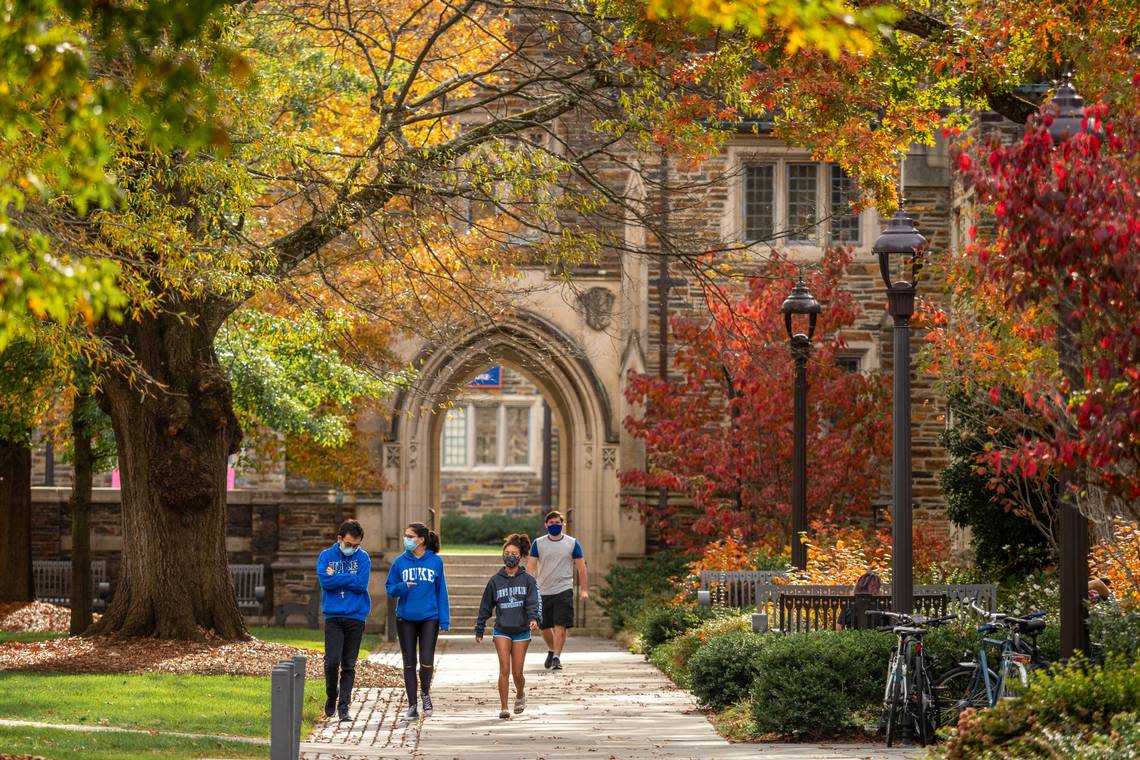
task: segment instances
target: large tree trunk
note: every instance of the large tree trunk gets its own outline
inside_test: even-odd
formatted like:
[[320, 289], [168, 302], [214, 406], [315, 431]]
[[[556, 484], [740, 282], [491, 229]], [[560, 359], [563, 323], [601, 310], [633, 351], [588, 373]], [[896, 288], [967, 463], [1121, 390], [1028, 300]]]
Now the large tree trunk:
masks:
[[32, 572], [31, 529], [31, 451], [25, 441], [16, 442], [0, 439], [0, 555], [3, 559], [0, 563], [0, 602], [30, 602], [36, 599]]
[[89, 417], [87, 406], [91, 404], [91, 397], [85, 393], [79, 393], [74, 402], [71, 417], [74, 453], [73, 461], [74, 469], [73, 481], [69, 504], [71, 515], [71, 553], [72, 575], [70, 633], [75, 636], [83, 633], [92, 623], [92, 586], [89, 519], [94, 463], [92, 443], [93, 433], [88, 423]]
[[217, 361], [212, 340], [227, 311], [219, 304], [183, 303], [169, 305], [169, 312], [120, 326], [116, 336], [130, 347], [139, 365], [161, 388], [148, 384], [143, 392], [115, 368], [104, 369], [100, 403], [111, 416], [117, 445], [122, 489], [123, 553], [120, 574], [112, 603], [103, 618], [91, 628], [91, 632], [199, 640], [203, 628], [227, 639], [248, 638], [229, 575], [225, 542], [226, 520], [226, 468], [228, 456], [236, 451], [242, 435], [232, 408], [231, 386]]

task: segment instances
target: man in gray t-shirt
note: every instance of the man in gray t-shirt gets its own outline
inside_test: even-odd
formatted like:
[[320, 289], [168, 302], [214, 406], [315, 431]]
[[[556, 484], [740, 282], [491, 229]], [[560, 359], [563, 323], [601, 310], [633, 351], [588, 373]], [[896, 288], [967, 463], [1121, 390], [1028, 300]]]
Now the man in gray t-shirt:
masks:
[[541, 596], [541, 633], [549, 650], [543, 667], [549, 669], [562, 670], [560, 658], [569, 628], [573, 627], [574, 611], [573, 585], [575, 568], [577, 569], [581, 600], [588, 600], [588, 575], [583, 551], [577, 539], [563, 533], [563, 517], [558, 511], [552, 511], [544, 518], [547, 534], [539, 537], [532, 543], [526, 571], [536, 578]]

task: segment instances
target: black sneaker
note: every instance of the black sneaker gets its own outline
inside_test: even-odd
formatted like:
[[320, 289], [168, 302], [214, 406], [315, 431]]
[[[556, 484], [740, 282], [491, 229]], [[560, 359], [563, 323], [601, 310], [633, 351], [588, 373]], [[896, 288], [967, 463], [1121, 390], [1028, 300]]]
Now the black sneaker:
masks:
[[405, 721], [415, 721], [419, 719], [419, 714], [417, 706], [413, 703], [407, 710], [404, 717]]
[[544, 662], [544, 668], [548, 670], [552, 668], [552, 664], [555, 658], [554, 651], [548, 651], [547, 655]]
[[338, 711], [339, 715], [339, 722], [348, 722], [352, 720], [349, 715], [347, 706], [341, 706]]
[[423, 714], [425, 718], [430, 717], [433, 713], [433, 706], [431, 698], [428, 693], [422, 693], [421, 698], [423, 709]]
[[326, 701], [323, 709], [325, 717], [331, 718], [336, 711], [336, 697], [329, 697]]
[[551, 668], [554, 670], [562, 670], [562, 666], [559, 657], [555, 656], [552, 659], [552, 663]]

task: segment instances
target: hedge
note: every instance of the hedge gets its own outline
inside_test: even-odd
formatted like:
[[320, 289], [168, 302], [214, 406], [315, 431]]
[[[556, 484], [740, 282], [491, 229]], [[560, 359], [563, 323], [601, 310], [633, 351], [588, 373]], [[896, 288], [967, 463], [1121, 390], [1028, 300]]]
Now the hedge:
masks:
[[722, 709], [748, 697], [759, 670], [762, 651], [773, 636], [738, 631], [712, 637], [700, 646], [688, 661], [689, 680], [690, 688], [702, 705], [716, 709]]
[[615, 565], [606, 575], [606, 583], [600, 594], [600, 604], [607, 614], [614, 632], [633, 628], [649, 607], [664, 605], [675, 593], [674, 579], [685, 571], [687, 558], [669, 551], [661, 551], [645, 557], [630, 565]]
[[542, 514], [537, 513], [530, 515], [511, 515], [503, 513], [486, 513], [477, 518], [470, 517], [456, 513], [447, 513], [441, 519], [441, 531], [445, 549], [447, 544], [473, 544], [493, 546], [499, 546], [505, 537], [513, 533], [525, 533], [533, 539], [543, 530]]

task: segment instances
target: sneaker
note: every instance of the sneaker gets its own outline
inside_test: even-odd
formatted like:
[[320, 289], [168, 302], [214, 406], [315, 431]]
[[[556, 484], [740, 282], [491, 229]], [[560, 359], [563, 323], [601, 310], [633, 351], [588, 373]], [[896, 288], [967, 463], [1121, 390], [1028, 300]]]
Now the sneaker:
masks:
[[404, 717], [406, 720], [411, 721], [418, 720], [419, 714], [417, 706], [413, 703], [407, 710]]
[[500, 711], [499, 716], [500, 719], [507, 720], [511, 719], [511, 714], [508, 710], [504, 709]]
[[554, 670], [562, 670], [562, 666], [559, 657], [556, 656], [552, 658], [552, 663], [551, 668]]
[[555, 658], [554, 651], [548, 651], [547, 655], [544, 662], [544, 668], [548, 670], [552, 668], [552, 664]]
[[431, 716], [433, 712], [433, 706], [431, 698], [428, 693], [422, 693], [421, 698], [423, 709], [423, 716], [426, 718]]
[[327, 699], [323, 709], [325, 717], [330, 718], [333, 716], [336, 711], [336, 696]]
[[526, 698], [525, 693], [518, 693], [516, 697], [514, 705], [514, 714], [520, 714], [524, 712], [526, 705]]
[[347, 706], [339, 708], [339, 722], [348, 722], [352, 720], [349, 715]]

